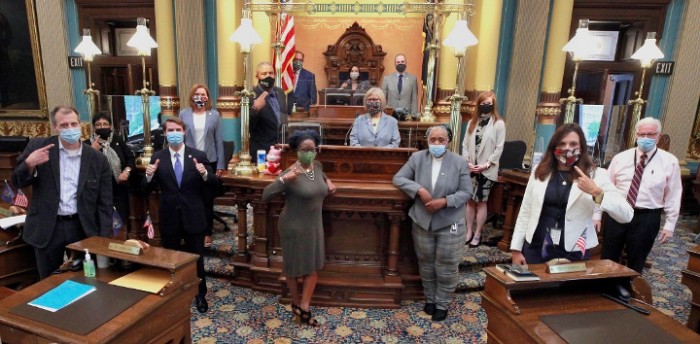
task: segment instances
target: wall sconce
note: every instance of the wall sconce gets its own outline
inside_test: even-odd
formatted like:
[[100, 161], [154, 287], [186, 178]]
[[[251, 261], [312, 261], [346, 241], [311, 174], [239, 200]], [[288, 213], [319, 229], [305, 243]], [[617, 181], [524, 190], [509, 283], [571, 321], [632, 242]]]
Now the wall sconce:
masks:
[[249, 153], [250, 135], [249, 130], [250, 108], [250, 98], [255, 96], [254, 92], [248, 91], [248, 61], [250, 52], [253, 45], [261, 43], [262, 39], [258, 33], [254, 30], [251, 17], [251, 12], [246, 1], [240, 25], [229, 38], [230, 41], [238, 43], [243, 55], [243, 71], [244, 77], [243, 86], [243, 90], [234, 94], [241, 97], [241, 133], [242, 145], [240, 153], [240, 157], [241, 161], [233, 168], [233, 175], [251, 175], [259, 171], [251, 163], [251, 157]]
[[153, 152], [153, 148], [151, 144], [150, 127], [150, 114], [149, 97], [155, 95], [155, 91], [149, 89], [146, 79], [146, 70], [145, 57], [151, 55], [151, 49], [158, 46], [154, 39], [150, 35], [150, 31], [146, 26], [146, 18], [140, 17], [137, 20], [136, 33], [127, 41], [127, 46], [133, 47], [137, 49], [142, 62], [143, 84], [143, 88], [135, 92], [136, 95], [141, 95], [143, 112], [144, 153], [136, 159], [136, 163], [139, 168], [145, 169], [150, 162]]
[[88, 96], [88, 111], [91, 118], [95, 115], [97, 102], [95, 97], [99, 97], [100, 92], [92, 87], [94, 86], [91, 79], [91, 63], [96, 55], [102, 54], [101, 50], [96, 46], [92, 40], [90, 29], [83, 29], [83, 33], [82, 40], [75, 49], [74, 52], [81, 54], [87, 65], [88, 88], [82, 92]]
[[636, 133], [634, 129], [637, 123], [641, 118], [641, 114], [643, 106], [647, 101], [642, 99], [642, 95], [644, 84], [646, 70], [651, 67], [654, 61], [664, 57], [663, 53], [656, 44], [656, 32], [648, 32], [644, 44], [631, 57], [640, 61], [642, 69], [642, 73], [639, 91], [635, 92], [637, 98], [628, 102], [628, 105], [633, 105], [632, 117], [630, 123], [630, 129], [628, 135], [627, 145], [629, 148], [634, 147], [636, 139]]
[[565, 111], [564, 123], [573, 123], [575, 110], [575, 105], [582, 103], [583, 99], [575, 97], [576, 80], [580, 61], [586, 58], [594, 48], [595, 41], [590, 36], [588, 28], [589, 20], [587, 19], [581, 19], [575, 35], [562, 49], [562, 51], [570, 53], [575, 64], [575, 66], [572, 81], [572, 86], [568, 89], [569, 97], [560, 99], [560, 104], [566, 104]]
[[461, 106], [461, 102], [467, 100], [467, 97], [463, 96], [460, 90], [460, 80], [462, 80], [462, 67], [463, 59], [466, 53], [467, 48], [477, 44], [478, 40], [469, 29], [465, 18], [457, 20], [453, 29], [443, 41], [443, 45], [452, 48], [454, 55], [457, 59], [457, 75], [456, 79], [455, 92], [449, 99], [451, 103], [450, 122], [450, 126], [453, 132], [453, 139], [450, 143], [450, 149], [455, 153], [459, 154], [459, 150], [461, 145], [461, 115], [460, 110]]

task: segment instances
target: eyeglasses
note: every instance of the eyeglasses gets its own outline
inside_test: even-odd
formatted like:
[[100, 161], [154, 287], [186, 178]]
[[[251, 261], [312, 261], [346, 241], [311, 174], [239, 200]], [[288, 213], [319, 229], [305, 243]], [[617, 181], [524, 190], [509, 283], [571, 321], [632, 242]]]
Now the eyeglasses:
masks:
[[316, 148], [302, 148], [298, 149], [298, 151], [303, 152], [317, 152], [318, 150], [318, 148], [314, 147]]
[[659, 135], [658, 131], [657, 133], [636, 133], [636, 136], [642, 138], [654, 138], [658, 136]]

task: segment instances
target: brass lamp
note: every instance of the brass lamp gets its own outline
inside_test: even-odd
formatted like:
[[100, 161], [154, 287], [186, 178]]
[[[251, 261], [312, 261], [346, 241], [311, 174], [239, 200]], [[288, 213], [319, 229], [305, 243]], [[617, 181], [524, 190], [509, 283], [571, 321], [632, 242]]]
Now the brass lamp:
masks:
[[243, 70], [244, 78], [242, 91], [236, 93], [236, 95], [241, 97], [241, 133], [242, 145], [240, 153], [240, 161], [233, 170], [234, 175], [251, 175], [257, 173], [257, 169], [251, 162], [251, 157], [249, 153], [249, 138], [250, 98], [254, 96], [254, 92], [248, 91], [248, 58], [253, 45], [261, 43], [262, 39], [258, 33], [253, 28], [250, 9], [248, 7], [248, 3], [246, 3], [241, 20], [241, 24], [229, 38], [230, 41], [238, 43], [243, 55]]
[[136, 95], [141, 95], [143, 111], [144, 153], [136, 159], [136, 163], [139, 168], [146, 168], [150, 162], [153, 152], [153, 148], [151, 144], [150, 129], [150, 116], [149, 97], [155, 95], [155, 91], [149, 89], [146, 79], [146, 70], [145, 57], [151, 55], [151, 49], [158, 46], [154, 39], [150, 35], [150, 31], [146, 25], [146, 18], [140, 17], [137, 20], [136, 33], [127, 41], [127, 46], [133, 47], [137, 49], [142, 62], [143, 84], [143, 88], [135, 92]]
[[478, 40], [469, 29], [465, 18], [457, 20], [453, 29], [448, 35], [443, 42], [443, 46], [451, 47], [458, 62], [457, 67], [457, 76], [455, 92], [449, 99], [451, 101], [450, 126], [453, 132], [453, 139], [450, 144], [450, 149], [455, 153], [459, 154], [461, 131], [461, 115], [460, 110], [462, 101], [467, 100], [467, 97], [462, 95], [460, 88], [462, 77], [462, 67], [463, 59], [466, 53], [467, 48], [477, 44]]
[[103, 52], [96, 46], [92, 40], [90, 29], [83, 29], [83, 33], [82, 40], [75, 49], [74, 52], [79, 53], [87, 64], [87, 68], [88, 88], [82, 92], [88, 97], [88, 112], [91, 118], [95, 115], [97, 102], [95, 98], [99, 97], [100, 92], [92, 87], [94, 86], [91, 79], [91, 63], [93, 60], [95, 55], [99, 55]]
[[575, 97], [576, 79], [580, 61], [585, 59], [591, 52], [594, 48], [595, 42], [591, 37], [588, 29], [589, 19], [581, 19], [575, 35], [562, 49], [562, 50], [571, 54], [575, 66], [572, 81], [572, 86], [568, 89], [569, 97], [560, 99], [560, 104], [566, 104], [565, 111], [564, 123], [573, 123], [575, 110], [575, 105], [582, 103], [583, 99]]
[[634, 128], [640, 119], [643, 106], [647, 101], [642, 99], [642, 95], [644, 84], [646, 70], [651, 67], [651, 66], [655, 60], [665, 57], [663, 53], [656, 44], [656, 32], [648, 32], [645, 42], [631, 57], [640, 61], [642, 69], [642, 73], [639, 91], [635, 92], [637, 98], [633, 100], [629, 100], [628, 104], [633, 106], [632, 117], [630, 123], [630, 128], [627, 143], [627, 147], [633, 147], [636, 139], [636, 134]]

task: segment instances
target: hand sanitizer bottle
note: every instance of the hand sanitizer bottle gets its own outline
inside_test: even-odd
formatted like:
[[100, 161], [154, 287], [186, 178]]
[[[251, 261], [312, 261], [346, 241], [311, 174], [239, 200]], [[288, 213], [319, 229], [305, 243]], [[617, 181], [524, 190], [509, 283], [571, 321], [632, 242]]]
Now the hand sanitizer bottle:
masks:
[[88, 249], [85, 249], [85, 255], [83, 265], [84, 263], [84, 273], [85, 277], [95, 277], [96, 274], [95, 269], [95, 263], [92, 259]]
[[292, 112], [292, 113], [296, 113], [297, 111], [296, 103], [293, 103]]

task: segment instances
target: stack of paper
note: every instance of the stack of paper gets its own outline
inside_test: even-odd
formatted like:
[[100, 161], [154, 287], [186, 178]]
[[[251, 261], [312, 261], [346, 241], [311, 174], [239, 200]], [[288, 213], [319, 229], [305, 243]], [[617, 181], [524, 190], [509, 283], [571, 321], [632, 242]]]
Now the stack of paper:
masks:
[[53, 312], [55, 312], [71, 304], [96, 290], [94, 286], [79, 283], [69, 280], [67, 280], [58, 286], [47, 292], [29, 303], [29, 305], [33, 306]]

